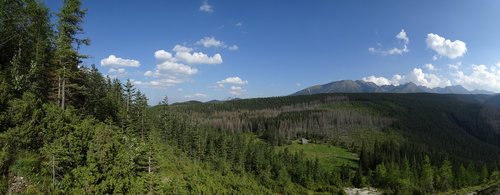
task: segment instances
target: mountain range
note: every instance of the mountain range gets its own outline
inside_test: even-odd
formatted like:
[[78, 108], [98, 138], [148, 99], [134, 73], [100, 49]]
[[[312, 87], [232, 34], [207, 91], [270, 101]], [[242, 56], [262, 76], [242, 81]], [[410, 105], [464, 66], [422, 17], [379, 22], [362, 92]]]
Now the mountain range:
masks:
[[443, 87], [430, 88], [423, 86], [416, 85], [415, 83], [410, 82], [405, 84], [399, 85], [384, 85], [380, 86], [372, 82], [368, 82], [359, 80], [342, 80], [320, 85], [312, 86], [296, 92], [290, 95], [306, 95], [326, 93], [428, 93], [451, 94], [493, 94], [495, 93], [490, 91], [484, 90], [468, 90], [462, 86], [458, 85]]

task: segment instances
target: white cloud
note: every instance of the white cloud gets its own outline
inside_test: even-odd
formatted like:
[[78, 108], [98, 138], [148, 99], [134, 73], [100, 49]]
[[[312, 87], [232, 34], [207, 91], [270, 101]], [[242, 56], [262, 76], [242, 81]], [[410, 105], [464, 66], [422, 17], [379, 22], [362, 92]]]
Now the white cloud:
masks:
[[398, 85], [403, 84], [408, 82], [412, 82], [418, 85], [425, 86], [431, 88], [440, 87], [444, 87], [452, 85], [460, 85], [470, 90], [479, 89], [487, 90], [496, 92], [500, 92], [500, 68], [497, 64], [489, 66], [482, 64], [471, 66], [470, 72], [467, 73], [461, 70], [462, 65], [461, 61], [456, 63], [448, 65], [450, 69], [449, 75], [447, 78], [437, 74], [425, 73], [421, 68], [414, 68], [412, 71], [405, 75], [395, 75], [391, 80], [384, 77], [371, 76], [362, 78], [363, 81], [372, 82], [378, 85], [388, 85], [386, 84]]
[[233, 46], [229, 46], [228, 49], [232, 51], [235, 51], [239, 49], [240, 48], [236, 45], [231, 45]]
[[174, 86], [181, 83], [185, 82], [184, 80], [174, 77], [170, 77], [166, 78], [162, 78], [157, 80], [150, 81], [149, 84], [156, 87], [169, 87]]
[[409, 51], [406, 45], [405, 45], [401, 48], [393, 48], [387, 51], [387, 54], [390, 55], [394, 55], [396, 54], [401, 55], [401, 54], [409, 52]]
[[403, 44], [401, 48], [396, 47], [389, 49], [383, 49], [381, 44], [377, 43], [377, 48], [373, 47], [369, 47], [368, 49], [369, 53], [374, 54], [379, 54], [384, 56], [387, 55], [401, 55], [405, 53], [408, 53], [409, 51], [407, 44], [409, 43], [409, 39], [407, 36], [407, 35], [403, 28], [395, 37], [398, 39], [403, 41]]
[[[214, 37], [205, 37], [196, 42], [196, 45], [201, 45], [207, 48], [213, 47], [218, 48], [226, 48], [233, 51], [236, 50], [238, 50], [240, 48], [236, 45], [227, 46], [223, 41], [218, 40]], [[191, 51], [186, 51], [188, 52], [192, 51], [190, 50]]]
[[432, 64], [425, 64], [424, 67], [425, 68], [430, 71], [434, 71], [439, 70]]
[[245, 92], [247, 91], [242, 88], [243, 87], [238, 86], [231, 86], [229, 92], [230, 94], [238, 96], [242, 95]]
[[[157, 50], [154, 54], [154, 56], [158, 61], [154, 70], [147, 70], [143, 75], [147, 77], [152, 77], [158, 79], [149, 82], [148, 85], [162, 87], [167, 87], [186, 82], [190, 80], [189, 77], [198, 73], [198, 69], [186, 64], [218, 64], [222, 63], [222, 56], [218, 53], [212, 56], [209, 56], [201, 52], [197, 52], [192, 48], [181, 45], [175, 45], [172, 49], [173, 54], [164, 50]], [[219, 41], [212, 37], [206, 37], [199, 41], [199, 44], [213, 47], [224, 43]]]
[[500, 69], [494, 66], [487, 67], [486, 65], [481, 64], [479, 65], [472, 65], [470, 74], [465, 74], [462, 70], [458, 70], [452, 74], [456, 83], [461, 85], [468, 89], [481, 89], [493, 91], [498, 92], [500, 91]]
[[199, 10], [204, 12], [211, 13], [213, 12], [213, 6], [208, 4], [208, 3], [206, 0], [199, 8]]
[[448, 66], [450, 69], [457, 70], [459, 69], [462, 63], [460, 62], [458, 62], [454, 64], [448, 64]]
[[113, 77], [122, 77], [120, 78], [126, 77], [128, 73], [124, 68], [120, 68], [116, 69], [115, 68], [111, 68], [108, 70], [108, 74]]
[[496, 66], [500, 68], [500, 63], [497, 63]]
[[133, 81], [133, 84], [136, 85], [141, 85], [144, 83], [142, 81], [138, 81], [137, 80]]
[[404, 44], [408, 44], [409, 42], [409, 38], [408, 38], [406, 33], [403, 28], [396, 36], [396, 38], [404, 41]]
[[302, 86], [302, 84], [300, 83], [296, 83], [294, 84], [298, 87]]
[[[172, 51], [175, 52], [175, 56], [172, 56], [172, 54], [163, 50], [159, 50], [155, 52], [155, 57], [159, 60], [165, 61], [176, 62], [181, 61], [190, 64], [218, 64], [222, 63], [222, 56], [218, 53], [212, 56], [208, 56], [207, 54], [200, 52], [193, 52], [194, 50], [195, 49], [191, 48], [185, 46], [179, 45], [175, 45]], [[214, 46], [212, 41], [208, 41], [212, 43], [206, 43], [209, 45]], [[200, 44], [202, 44], [201, 41]]]
[[399, 74], [394, 75], [392, 79], [388, 79], [384, 77], [380, 77], [372, 76], [362, 78], [363, 80], [368, 82], [372, 82], [378, 85], [398, 85], [410, 82], [416, 83], [414, 84], [418, 85], [423, 86], [431, 88], [440, 87], [451, 86], [451, 81], [438, 75], [429, 73], [424, 73], [422, 69], [418, 68], [414, 68], [412, 71], [405, 75], [397, 75]]
[[193, 51], [193, 49], [185, 46], [179, 45], [175, 45], [173, 49], [171, 50], [177, 53], [180, 52], [189, 52]]
[[239, 22], [234, 25], [238, 27], [244, 26], [243, 25], [243, 23], [241, 22]]
[[237, 77], [229, 77], [223, 80], [217, 81], [216, 83], [218, 87], [223, 88], [224, 86], [224, 84], [241, 85], [249, 84], [247, 80], [243, 80], [239, 77], [235, 76]]
[[201, 45], [208, 48], [211, 47], [223, 47], [225, 46], [224, 42], [221, 41], [216, 39], [213, 37], [205, 37], [200, 40], [196, 42], [196, 44]]
[[[467, 44], [462, 41], [458, 40], [452, 41], [448, 39], [446, 39], [436, 34], [431, 33], [427, 35], [426, 41], [427, 47], [433, 50], [440, 56], [445, 56], [451, 59], [454, 59], [463, 56], [466, 52], [467, 50], [466, 45]], [[435, 60], [438, 57], [434, 57]]]
[[196, 93], [191, 95], [186, 95], [183, 97], [188, 98], [203, 98], [207, 97], [207, 95], [202, 93]]
[[175, 56], [175, 59], [190, 64], [220, 64], [223, 62], [222, 57], [219, 53], [216, 54], [210, 57], [210, 56], [201, 52], [195, 52], [191, 53], [187, 52], [177, 52]]
[[147, 70], [144, 74], [144, 76], [148, 77], [152, 77], [154, 75], [153, 71], [148, 70], [148, 72]]
[[412, 82], [418, 85], [425, 86], [430, 88], [441, 87], [449, 86], [451, 85], [451, 81], [445, 78], [441, 78], [441, 77], [435, 74], [425, 73], [419, 68], [414, 68], [412, 72], [411, 71], [410, 73], [401, 79], [408, 82]]
[[159, 50], [154, 53], [155, 58], [159, 60], [171, 60], [173, 56], [172, 55], [172, 54], [164, 50]]
[[140, 66], [140, 62], [136, 60], [130, 59], [125, 59], [118, 57], [117, 57], [114, 55], [109, 55], [108, 57], [101, 60], [101, 66], [108, 66], [117, 67], [121, 66], [130, 67], [138, 67]]
[[363, 77], [362, 80], [366, 82], [372, 82], [380, 86], [385, 85], [396, 85], [396, 86], [400, 84], [401, 76], [399, 75], [394, 75], [392, 79], [390, 80], [384, 77], [379, 77], [373, 76]]
[[162, 71], [166, 71], [170, 73], [176, 74], [193, 75], [197, 73], [198, 71], [197, 69], [183, 64], [170, 61], [166, 61], [160, 64], [157, 64], [157, 70]]

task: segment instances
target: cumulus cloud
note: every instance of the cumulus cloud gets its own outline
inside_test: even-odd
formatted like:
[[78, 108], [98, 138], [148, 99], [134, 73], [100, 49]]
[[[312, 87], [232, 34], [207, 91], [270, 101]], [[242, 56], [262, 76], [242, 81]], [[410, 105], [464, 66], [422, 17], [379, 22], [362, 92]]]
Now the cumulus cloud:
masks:
[[230, 94], [238, 96], [243, 95], [244, 91], [245, 92], [247, 91], [242, 88], [243, 87], [237, 86], [231, 86], [229, 92]]
[[442, 87], [449, 86], [451, 85], [451, 81], [445, 78], [442, 78], [436, 74], [424, 73], [422, 69], [418, 68], [413, 68], [415, 69], [403, 78], [401, 79], [408, 82], [412, 82], [418, 85], [425, 86], [431, 88]]
[[406, 33], [403, 28], [396, 36], [396, 38], [401, 40], [405, 43], [403, 44], [408, 44], [409, 42], [409, 38], [408, 38]]
[[152, 77], [154, 75], [153, 71], [148, 70], [148, 72], [147, 70], [144, 74], [144, 76], [148, 77]]
[[200, 11], [208, 13], [212, 13], [213, 11], [213, 6], [208, 4], [208, 3], [206, 0], [199, 8]]
[[[151, 77], [157, 79], [146, 83], [152, 86], [158, 86], [162, 87], [167, 86], [172, 86], [189, 81], [189, 77], [198, 73], [198, 69], [190, 66], [194, 64], [218, 64], [222, 63], [222, 56], [218, 53], [211, 56], [201, 52], [196, 52], [195, 49], [182, 45], [177, 44], [171, 49], [172, 53], [164, 50], [157, 50], [154, 54], [155, 59], [158, 61], [154, 70], [147, 70], [143, 75], [147, 77]], [[219, 41], [212, 37], [206, 37], [197, 43], [209, 47], [215, 47], [221, 44], [225, 46], [223, 42]]]
[[158, 64], [157, 65], [157, 70], [161, 71], [165, 71], [171, 73], [176, 74], [193, 75], [197, 73], [198, 71], [197, 69], [183, 64], [170, 61], [165, 61], [165, 62]]
[[[452, 41], [436, 34], [431, 33], [427, 35], [426, 41], [427, 47], [433, 50], [437, 53], [438, 56], [445, 56], [451, 59], [454, 59], [463, 56], [467, 51], [466, 43], [462, 41], [458, 40]], [[437, 59], [437, 56], [435, 56], [434, 59]]]
[[399, 85], [402, 77], [399, 75], [394, 75], [392, 79], [388, 79], [384, 77], [379, 77], [373, 76], [363, 77], [362, 80], [368, 82], [372, 82], [380, 86], [385, 85]]
[[451, 82], [450, 80], [440, 76], [436, 74], [428, 73], [424, 73], [421, 68], [414, 68], [412, 71], [405, 75], [401, 75], [397, 74], [392, 77], [392, 79], [388, 79], [384, 77], [379, 77], [373, 76], [363, 77], [362, 80], [368, 82], [372, 82], [378, 85], [398, 85], [410, 82], [416, 83], [415, 84], [431, 88], [440, 87], [450, 86]]
[[171, 50], [177, 53], [180, 52], [189, 52], [193, 51], [193, 49], [185, 46], [179, 45], [175, 45], [173, 49]]
[[235, 26], [239, 27], [243, 26], [243, 22], [239, 22], [235, 24]]
[[217, 83], [219, 87], [224, 87], [224, 84], [241, 85], [249, 84], [247, 80], [243, 80], [239, 77], [235, 76], [237, 77], [229, 77], [227, 78], [216, 82], [216, 85]]
[[154, 53], [154, 57], [159, 60], [171, 60], [173, 56], [172, 55], [172, 54], [164, 50], [159, 50]]
[[187, 98], [203, 98], [207, 97], [207, 95], [202, 93], [194, 93], [196, 94], [186, 95], [183, 97]]
[[493, 91], [498, 92], [500, 91], [500, 69], [496, 65], [488, 67], [488, 66], [482, 64], [478, 65], [472, 65], [470, 74], [465, 74], [462, 70], [458, 70], [453, 73], [452, 74], [456, 83], [461, 85], [470, 90], [475, 89], [481, 89]]
[[216, 53], [216, 54], [212, 56], [208, 56], [207, 54], [200, 52], [192, 52], [193, 50], [192, 48], [184, 47], [186, 46], [177, 45], [172, 49], [175, 53], [176, 51], [174, 59], [176, 61], [181, 61], [190, 64], [220, 64], [223, 62], [222, 57], [219, 53]]
[[[398, 85], [410, 82], [412, 82], [418, 85], [425, 86], [431, 88], [440, 87], [444, 87], [452, 85], [460, 85], [470, 90], [479, 89], [500, 92], [500, 66], [496, 64], [490, 66], [482, 64], [476, 65], [474, 64], [470, 66], [470, 71], [466, 68], [467, 72], [462, 69], [462, 62], [456, 62], [458, 63], [448, 65], [449, 69], [447, 76], [443, 76], [438, 74], [424, 72], [422, 68], [415, 68], [407, 74], [403, 75], [394, 75], [392, 79], [381, 77], [372, 76], [364, 77], [361, 79], [367, 82], [372, 82], [378, 85]], [[429, 65], [423, 65], [428, 69], [429, 69]]]
[[180, 53], [176, 53], [176, 59], [180, 61], [182, 61], [189, 64], [219, 64], [223, 63], [222, 56], [218, 53], [211, 57], [201, 52], [187, 53], [189, 52], [178, 52]]
[[140, 66], [140, 62], [136, 60], [130, 59], [125, 59], [118, 57], [114, 55], [109, 55], [108, 57], [101, 60], [101, 66], [105, 66], [118, 67], [122, 66], [125, 67], [138, 67]]
[[373, 54], [388, 55], [401, 55], [409, 52], [408, 46], [407, 46], [409, 42], [409, 38], [408, 38], [406, 33], [403, 28], [396, 36], [397, 39], [402, 41], [403, 45], [400, 47], [396, 47], [389, 49], [383, 49], [381, 44], [377, 44], [377, 48], [373, 47], [369, 47], [368, 49], [369, 53]]

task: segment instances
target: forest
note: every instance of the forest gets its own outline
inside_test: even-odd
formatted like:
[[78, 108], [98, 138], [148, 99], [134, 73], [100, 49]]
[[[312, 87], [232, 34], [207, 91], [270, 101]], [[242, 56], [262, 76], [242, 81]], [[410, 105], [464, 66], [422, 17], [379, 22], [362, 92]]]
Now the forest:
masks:
[[[191, 102], [170, 104], [167, 96], [157, 105], [148, 105], [148, 97], [130, 82], [103, 76], [94, 65], [85, 65], [82, 60], [89, 57], [79, 52], [79, 48], [91, 45], [91, 39], [86, 38], [82, 26], [86, 12], [80, 0], [65, 0], [54, 17], [44, 4], [36, 0], [2, 0], [0, 6], [0, 191], [4, 194], [256, 194], [304, 194], [308, 193], [345, 194], [344, 187], [375, 187], [386, 194], [427, 194], [459, 190], [479, 186], [483, 189], [500, 184], [500, 128], [498, 120], [500, 109], [496, 96], [436, 94], [327, 94], [246, 99], [207, 103]], [[310, 150], [302, 150], [306, 145], [296, 144], [299, 139], [308, 139]], [[349, 158], [343, 159], [330, 155], [340, 151]], [[329, 155], [316, 155], [320, 148]]]

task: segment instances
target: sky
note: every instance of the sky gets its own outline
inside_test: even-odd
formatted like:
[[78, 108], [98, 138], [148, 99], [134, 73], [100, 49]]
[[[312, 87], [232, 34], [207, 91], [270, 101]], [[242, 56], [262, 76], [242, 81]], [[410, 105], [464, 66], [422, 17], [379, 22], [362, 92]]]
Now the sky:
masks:
[[[500, 1], [492, 0], [440, 0], [399, 1], [389, 0], [368, 1], [352, 0], [273, 0], [269, 1], [241, 0], [155, 0], [135, 1], [109, 0], [103, 1], [89, 0], [83, 2], [83, 8], [88, 9], [83, 24], [84, 34], [79, 36], [91, 38], [91, 45], [81, 48], [79, 52], [91, 56], [83, 62], [88, 66], [95, 64], [102, 74], [125, 81], [130, 78], [137, 88], [148, 96], [150, 104], [157, 104], [166, 94], [172, 103], [190, 100], [208, 101], [216, 99], [264, 97], [288, 95], [309, 86], [340, 80], [361, 80], [373, 82], [379, 85], [391, 84], [396, 85], [411, 82], [432, 88], [454, 85], [461, 85], [470, 90], [481, 89], [500, 92], [500, 26], [498, 22], [500, 15]], [[62, 0], [45, 0], [45, 4], [56, 14], [62, 4]]]

